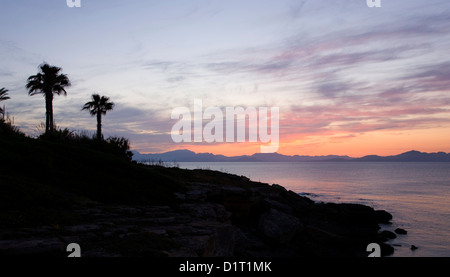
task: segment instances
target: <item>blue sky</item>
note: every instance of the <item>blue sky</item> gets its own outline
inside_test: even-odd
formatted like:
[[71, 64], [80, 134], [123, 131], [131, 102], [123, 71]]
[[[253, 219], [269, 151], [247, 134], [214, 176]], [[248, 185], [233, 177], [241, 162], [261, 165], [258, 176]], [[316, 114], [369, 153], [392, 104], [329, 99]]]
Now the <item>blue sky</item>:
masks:
[[256, 148], [249, 144], [174, 144], [169, 132], [175, 122], [169, 116], [175, 107], [192, 105], [194, 99], [202, 99], [204, 106], [251, 106], [280, 107], [281, 154], [348, 154], [356, 156], [367, 154], [393, 154], [413, 149], [425, 151], [450, 151], [450, 93], [450, 1], [428, 1], [382, 0], [382, 8], [368, 8], [365, 0], [309, 1], [280, 0], [238, 1], [187, 0], [147, 1], [138, 0], [126, 1], [82, 0], [82, 8], [68, 8], [65, 0], [30, 1], [24, 0], [1, 0], [2, 24], [0, 35], [0, 86], [9, 89], [10, 100], [2, 103], [21, 129], [31, 135], [37, 134], [36, 126], [45, 120], [44, 100], [39, 96], [29, 97], [25, 88], [27, 77], [37, 73], [38, 65], [45, 62], [62, 67], [73, 83], [66, 96], [54, 99], [54, 115], [57, 125], [74, 130], [95, 130], [95, 120], [80, 109], [94, 92], [109, 96], [116, 104], [116, 109], [105, 116], [104, 134], [129, 137], [134, 149], [144, 152], [160, 152], [183, 148], [220, 154], [252, 154]]

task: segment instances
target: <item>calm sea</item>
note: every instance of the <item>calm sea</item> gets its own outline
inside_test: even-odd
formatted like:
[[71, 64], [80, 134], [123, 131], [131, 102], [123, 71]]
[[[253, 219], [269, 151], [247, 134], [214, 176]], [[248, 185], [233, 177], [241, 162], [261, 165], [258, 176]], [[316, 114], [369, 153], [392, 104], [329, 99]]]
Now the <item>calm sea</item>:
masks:
[[[180, 168], [217, 170], [229, 173], [246, 176], [253, 180], [271, 184], [278, 184], [297, 193], [305, 195], [316, 201], [340, 203], [359, 203], [386, 210], [393, 215], [392, 225], [383, 225], [381, 229], [392, 230], [398, 227], [406, 229], [408, 233], [390, 241], [396, 250], [393, 256], [402, 257], [450, 257], [450, 163], [390, 163], [378, 162], [374, 163], [334, 162], [269, 163], [247, 163], [243, 162], [235, 163], [225, 162], [223, 163], [179, 163]], [[418, 249], [413, 251], [409, 248], [414, 244]]]

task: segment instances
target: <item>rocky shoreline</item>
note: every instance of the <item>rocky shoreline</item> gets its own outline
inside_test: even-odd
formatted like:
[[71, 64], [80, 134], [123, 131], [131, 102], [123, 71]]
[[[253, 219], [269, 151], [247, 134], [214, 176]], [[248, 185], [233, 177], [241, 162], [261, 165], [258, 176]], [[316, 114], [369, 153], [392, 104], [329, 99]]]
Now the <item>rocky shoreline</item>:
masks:
[[[391, 238], [387, 232], [380, 230], [379, 223], [389, 223], [392, 217], [388, 212], [357, 204], [316, 203], [308, 198], [287, 190], [281, 186], [254, 182], [245, 177], [206, 170], [196, 170], [195, 174], [208, 176], [205, 181], [199, 180], [187, 182], [184, 190], [176, 192], [177, 203], [170, 205], [108, 205], [86, 199], [71, 212], [80, 219], [78, 224], [63, 226], [56, 225], [17, 229], [9, 228], [0, 230], [0, 256], [67, 256], [66, 247], [69, 243], [79, 243], [83, 257], [117, 257], [140, 256], [193, 257], [362, 257], [369, 255], [365, 248], [371, 243], [379, 243], [382, 256], [393, 254], [394, 248], [386, 243]], [[221, 181], [216, 183], [210, 181], [216, 179]]]

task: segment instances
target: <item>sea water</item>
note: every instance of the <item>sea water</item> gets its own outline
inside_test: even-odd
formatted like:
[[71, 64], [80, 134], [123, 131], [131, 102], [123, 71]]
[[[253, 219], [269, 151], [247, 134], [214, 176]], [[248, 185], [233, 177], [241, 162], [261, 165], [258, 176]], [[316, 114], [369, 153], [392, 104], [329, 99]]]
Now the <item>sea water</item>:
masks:
[[[212, 163], [187, 162], [179, 164], [180, 168], [195, 169], [210, 169], [245, 176], [254, 181], [282, 185], [287, 189], [308, 197], [317, 202], [352, 203], [357, 203], [388, 211], [393, 215], [392, 225], [381, 225], [382, 229], [393, 231], [397, 228], [402, 228], [408, 231], [408, 235], [397, 235], [396, 239], [389, 241], [394, 247], [395, 251], [393, 256], [402, 257], [450, 257], [450, 163], [423, 163], [375, 162], [308, 162], [288, 163], [278, 162], [274, 163], [260, 162], [228, 162]], [[414, 245], [419, 248], [413, 252], [410, 245]]]

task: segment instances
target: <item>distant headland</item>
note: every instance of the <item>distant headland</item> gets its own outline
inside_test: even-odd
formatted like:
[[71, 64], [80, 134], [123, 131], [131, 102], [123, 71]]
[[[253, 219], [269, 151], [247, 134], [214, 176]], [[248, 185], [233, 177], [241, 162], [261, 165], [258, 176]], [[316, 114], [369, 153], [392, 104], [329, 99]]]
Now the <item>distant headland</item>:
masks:
[[450, 153], [441, 152], [431, 153], [422, 152], [414, 150], [403, 153], [397, 155], [387, 156], [369, 155], [357, 158], [344, 155], [343, 156], [337, 155], [315, 156], [294, 155], [292, 156], [275, 153], [257, 153], [252, 155], [232, 156], [217, 155], [210, 153], [198, 153], [188, 150], [176, 150], [168, 152], [155, 154], [142, 154], [137, 151], [133, 151], [133, 159], [137, 161], [160, 162], [450, 162]]

